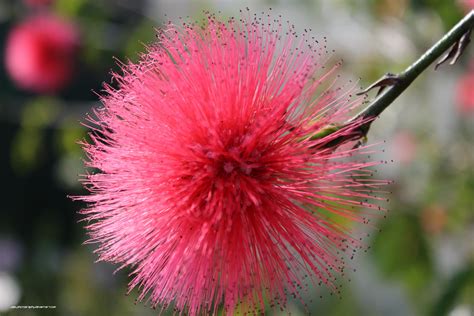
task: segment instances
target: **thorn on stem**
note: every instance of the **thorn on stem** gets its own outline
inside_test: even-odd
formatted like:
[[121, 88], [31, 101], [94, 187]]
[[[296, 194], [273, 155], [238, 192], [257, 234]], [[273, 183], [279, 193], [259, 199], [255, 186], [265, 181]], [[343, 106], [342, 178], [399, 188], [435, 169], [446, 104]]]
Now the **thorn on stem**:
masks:
[[435, 71], [441, 65], [447, 61], [451, 59], [452, 60], [448, 63], [451, 65], [455, 64], [466, 48], [470, 42], [470, 35], [473, 29], [469, 29], [459, 40], [455, 42], [451, 48], [448, 53], [447, 53], [437, 62], [435, 66]]
[[377, 96], [388, 86], [393, 86], [399, 83], [401, 79], [400, 78], [399, 76], [391, 73], [387, 73], [379, 79], [364, 90], [361, 90], [363, 91], [357, 93], [356, 95], [362, 95], [367, 93], [371, 90], [375, 88], [379, 88], [379, 91], [377, 92]]

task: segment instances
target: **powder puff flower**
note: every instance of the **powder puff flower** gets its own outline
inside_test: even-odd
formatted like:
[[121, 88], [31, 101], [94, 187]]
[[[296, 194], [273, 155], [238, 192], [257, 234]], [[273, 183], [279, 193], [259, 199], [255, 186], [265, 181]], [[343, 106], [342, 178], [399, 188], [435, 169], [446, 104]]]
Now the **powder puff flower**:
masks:
[[368, 223], [368, 217], [379, 212], [373, 196], [384, 182], [372, 179], [370, 167], [379, 163], [356, 158], [370, 150], [365, 147], [354, 149], [352, 142], [362, 121], [357, 121], [331, 133], [334, 124], [345, 122], [362, 100], [351, 96], [352, 87], [337, 87], [336, 67], [325, 67], [327, 52], [325, 47], [306, 34], [299, 37], [291, 26], [265, 15], [220, 22], [211, 14], [202, 26], [184, 23], [181, 27], [170, 24], [157, 34], [159, 39], [136, 64], [122, 65], [123, 74], [114, 74], [118, 88], [107, 86], [102, 107], [91, 116], [91, 141], [83, 144], [88, 157], [87, 165], [96, 170], [82, 179], [90, 194], [78, 198], [89, 205], [83, 212], [89, 224], [90, 242], [97, 243], [100, 260], [116, 263], [133, 271], [129, 289], [140, 288], [139, 300], [149, 300], [152, 306], [169, 307], [190, 315], [215, 314], [221, 309], [227, 314], [241, 312], [262, 313], [267, 303], [272, 307], [285, 309], [288, 295], [301, 299], [308, 286], [326, 284], [332, 291], [339, 292], [337, 279], [347, 267], [347, 261], [362, 244], [351, 230], [354, 222]]
[[73, 70], [75, 54], [78, 44], [78, 31], [74, 25], [55, 16], [54, 15], [40, 15], [29, 17], [18, 25], [14, 26], [9, 35], [6, 42], [5, 61], [6, 69], [12, 79], [19, 87], [33, 92], [46, 93], [51, 93], [56, 92], [65, 86], [71, 78]]

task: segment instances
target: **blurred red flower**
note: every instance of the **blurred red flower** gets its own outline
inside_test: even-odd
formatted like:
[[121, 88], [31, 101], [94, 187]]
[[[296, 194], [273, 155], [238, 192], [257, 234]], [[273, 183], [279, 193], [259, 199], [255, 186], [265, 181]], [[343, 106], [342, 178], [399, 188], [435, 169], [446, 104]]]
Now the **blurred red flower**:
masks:
[[460, 113], [469, 113], [474, 112], [474, 72], [472, 69], [468, 74], [464, 75], [459, 81], [457, 87], [457, 103]]
[[474, 9], [474, 0], [459, 0], [458, 3], [463, 7], [465, 11], [469, 11], [473, 9]]
[[52, 93], [56, 92], [62, 88], [70, 81], [73, 71], [76, 50], [79, 43], [78, 31], [74, 24], [52, 15], [37, 15], [28, 18], [12, 28], [8, 36], [5, 47], [5, 60], [6, 68], [11, 78], [19, 87], [33, 92], [44, 93]]

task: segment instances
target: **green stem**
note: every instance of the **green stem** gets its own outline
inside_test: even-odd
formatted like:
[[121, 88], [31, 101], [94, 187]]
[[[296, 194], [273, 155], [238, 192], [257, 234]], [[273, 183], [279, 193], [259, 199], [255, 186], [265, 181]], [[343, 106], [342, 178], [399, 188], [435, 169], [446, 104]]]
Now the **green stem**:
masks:
[[[346, 123], [350, 123], [361, 118], [365, 119], [378, 116], [425, 70], [435, 61], [438, 59], [465, 34], [474, 27], [474, 10], [471, 10], [463, 19], [454, 26], [451, 30], [429, 49], [417, 60], [401, 73], [396, 75], [397, 83], [387, 88], [379, 95], [363, 110]], [[323, 132], [312, 136], [311, 139], [319, 139], [321, 135], [325, 136], [341, 128], [342, 126], [338, 128], [333, 127]], [[358, 131], [361, 137], [366, 135], [372, 122], [370, 121], [360, 127]]]
[[357, 115], [354, 119], [359, 118], [365, 118], [377, 116], [395, 100], [414, 80], [436, 60], [453, 45], [470, 29], [474, 27], [474, 10], [472, 10], [444, 36], [417, 60], [404, 71], [398, 75], [399, 80], [397, 84], [388, 88], [375, 99], [370, 105]]

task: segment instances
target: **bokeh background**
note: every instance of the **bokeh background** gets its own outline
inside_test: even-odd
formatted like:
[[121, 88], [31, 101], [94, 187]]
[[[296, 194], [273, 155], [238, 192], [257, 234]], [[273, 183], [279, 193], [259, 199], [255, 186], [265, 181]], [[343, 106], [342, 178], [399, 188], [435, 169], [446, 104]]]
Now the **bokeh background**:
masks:
[[[247, 6], [258, 11], [272, 7], [274, 12], [293, 22], [298, 29], [311, 28], [316, 37], [327, 36], [329, 46], [336, 50], [334, 59], [343, 58], [346, 78], [359, 80], [361, 86], [366, 86], [384, 73], [401, 71], [460, 19], [474, 5], [473, 1], [419, 0], [257, 0], [251, 1], [90, 0], [0, 0], [0, 196], [0, 315], [154, 315], [158, 313], [140, 303], [134, 305], [135, 292], [126, 297], [127, 271], [114, 272], [116, 266], [95, 262], [94, 245], [82, 245], [87, 238], [78, 214], [81, 205], [70, 200], [67, 195], [84, 194], [77, 179], [84, 171], [82, 160], [84, 156], [77, 141], [85, 137], [87, 129], [80, 124], [87, 112], [100, 105], [95, 92], [100, 92], [102, 82], [110, 82], [110, 69], [118, 70], [114, 58], [136, 60], [144, 45], [154, 39], [154, 28], [180, 16], [200, 19], [204, 10], [221, 11], [223, 16], [238, 15], [238, 10]], [[366, 238], [371, 250], [357, 255], [352, 273], [341, 300], [317, 289], [307, 295], [315, 298], [310, 306], [315, 315], [441, 315], [464, 316], [474, 314], [474, 49], [472, 46], [455, 66], [443, 65], [435, 72], [432, 66], [377, 120], [369, 134], [369, 142], [384, 142], [380, 158], [394, 161], [378, 168], [377, 177], [393, 179], [387, 217], [376, 224], [382, 229]], [[30, 75], [41, 78], [35, 87], [15, 78], [7, 53], [10, 35], [23, 24], [40, 15], [60, 20], [76, 31], [72, 49], [55, 59], [65, 59], [71, 69], [50, 88], [42, 86], [53, 67], [39, 68]], [[33, 34], [14, 53], [18, 71], [39, 56], [34, 47], [40, 45]], [[55, 309], [11, 309], [11, 305], [55, 305]], [[293, 315], [304, 314], [296, 301], [290, 308]]]

